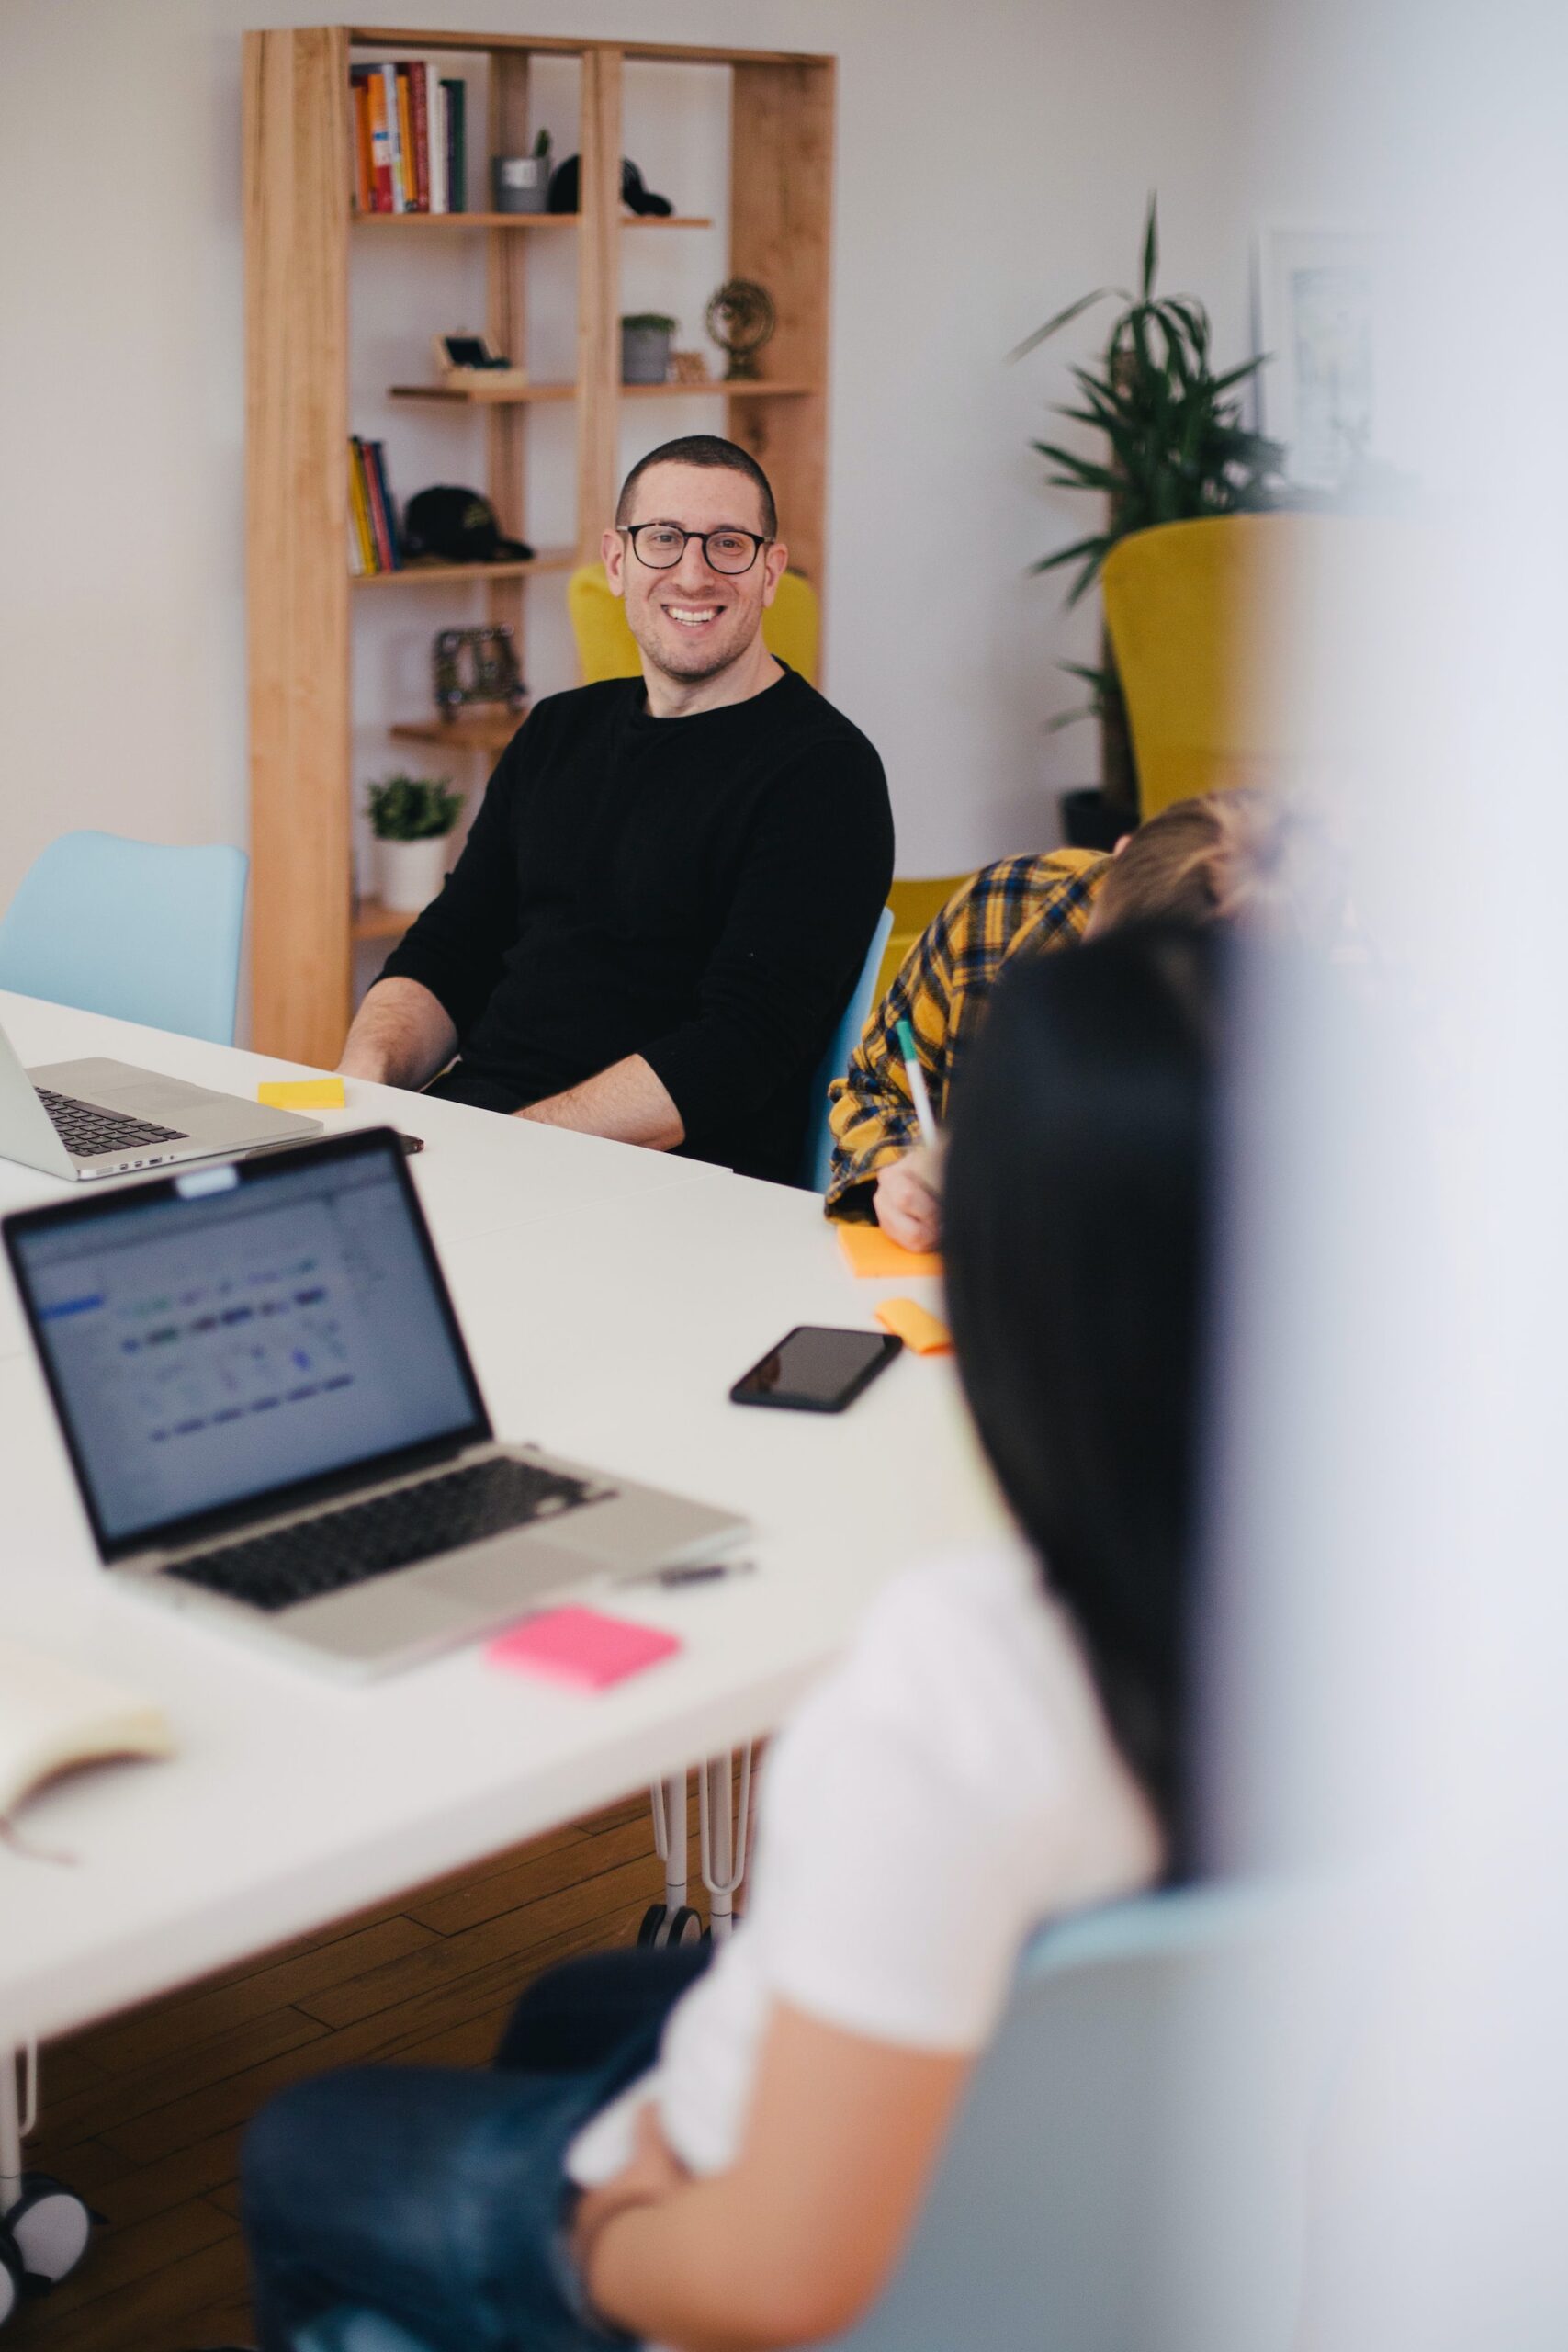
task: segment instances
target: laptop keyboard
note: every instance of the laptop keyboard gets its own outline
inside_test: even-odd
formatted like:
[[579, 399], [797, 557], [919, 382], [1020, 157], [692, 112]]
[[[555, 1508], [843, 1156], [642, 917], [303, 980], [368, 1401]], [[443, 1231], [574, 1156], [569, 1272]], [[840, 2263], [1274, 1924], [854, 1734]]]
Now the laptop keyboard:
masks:
[[501, 1456], [321, 1516], [172, 1564], [167, 1573], [268, 1611], [274, 1611], [612, 1495], [613, 1487], [562, 1475], [537, 1465]]
[[36, 1091], [60, 1139], [69, 1152], [82, 1159], [120, 1152], [148, 1144], [188, 1139], [185, 1131], [172, 1129], [126, 1114], [112, 1112], [39, 1086]]

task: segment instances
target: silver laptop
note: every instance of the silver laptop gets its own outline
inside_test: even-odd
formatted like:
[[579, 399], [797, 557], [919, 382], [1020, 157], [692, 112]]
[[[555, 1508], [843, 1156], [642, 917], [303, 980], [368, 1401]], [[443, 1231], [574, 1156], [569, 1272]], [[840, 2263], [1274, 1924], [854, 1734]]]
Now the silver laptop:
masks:
[[321, 1134], [321, 1123], [107, 1058], [91, 1057], [26, 1070], [0, 1028], [0, 1156], [70, 1181], [87, 1181], [132, 1173], [166, 1164], [234, 1154]]
[[744, 1534], [741, 1518], [527, 1446], [497, 1443], [396, 1135], [379, 1128], [18, 1213], [4, 1220], [5, 1247], [102, 1560], [134, 1590], [340, 1673], [368, 1678], [491, 1630], [590, 1577], [711, 1558]]

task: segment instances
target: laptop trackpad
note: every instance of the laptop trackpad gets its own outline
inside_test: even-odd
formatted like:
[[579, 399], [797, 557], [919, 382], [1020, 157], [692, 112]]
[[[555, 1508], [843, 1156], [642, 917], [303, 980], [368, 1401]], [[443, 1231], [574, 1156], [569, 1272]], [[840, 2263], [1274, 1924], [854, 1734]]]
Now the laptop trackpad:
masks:
[[604, 1565], [531, 1535], [524, 1542], [489, 1545], [466, 1556], [434, 1563], [418, 1574], [421, 1589], [438, 1592], [479, 1608], [502, 1610], [526, 1605], [536, 1597], [584, 1579]]

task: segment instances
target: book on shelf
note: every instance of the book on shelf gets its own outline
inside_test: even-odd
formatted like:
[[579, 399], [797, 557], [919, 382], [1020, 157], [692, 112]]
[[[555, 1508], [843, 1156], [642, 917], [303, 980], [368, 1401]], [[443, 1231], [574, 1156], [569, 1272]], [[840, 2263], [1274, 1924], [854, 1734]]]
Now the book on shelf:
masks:
[[410, 67], [400, 65], [395, 69], [395, 85], [398, 135], [395, 153], [401, 197], [400, 210], [406, 212], [421, 210], [417, 198], [417, 172], [413, 154], [412, 115], [411, 94]]
[[436, 61], [419, 59], [394, 63], [355, 63], [350, 69], [354, 159], [354, 199], [359, 213], [439, 213], [466, 210], [466, 84], [458, 77], [443, 78]]
[[444, 102], [446, 131], [446, 171], [449, 210], [455, 212], [467, 211], [466, 85], [461, 79], [446, 79], [440, 85]]
[[437, 214], [449, 210], [446, 174], [446, 85], [434, 69], [428, 75], [427, 103], [428, 107], [427, 130], [431, 209]]
[[383, 444], [350, 436], [348, 559], [353, 577], [375, 576], [401, 569], [403, 561], [396, 512], [389, 488]]
[[412, 130], [412, 148], [415, 183], [413, 209], [427, 213], [433, 209], [429, 155], [428, 70], [423, 63], [416, 61], [406, 69], [409, 92]]

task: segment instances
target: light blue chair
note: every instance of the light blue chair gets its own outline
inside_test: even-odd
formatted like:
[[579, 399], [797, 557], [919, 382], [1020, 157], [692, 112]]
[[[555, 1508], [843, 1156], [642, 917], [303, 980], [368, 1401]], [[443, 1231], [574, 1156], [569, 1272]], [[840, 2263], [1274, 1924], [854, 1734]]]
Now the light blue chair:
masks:
[[[1324, 2000], [1314, 1927], [1292, 1902], [1225, 1889], [1149, 1895], [1044, 1930], [1027, 1954], [1000, 2033], [977, 2074], [901, 2270], [867, 2319], [834, 2344], [833, 2352], [1285, 2352], [1297, 2326], [1305, 2144], [1321, 2090]], [[341, 2311], [307, 2330], [295, 2352], [430, 2352], [400, 2328], [367, 2312]]]
[[814, 1118], [804, 1159], [801, 1184], [807, 1189], [825, 1193], [830, 1172], [832, 1139], [829, 1123], [828, 1090], [833, 1080], [843, 1074], [873, 1008], [881, 962], [893, 922], [892, 910], [885, 908], [879, 919], [861, 973], [813, 1080]]
[[233, 1041], [248, 864], [245, 853], [229, 845], [177, 846], [151, 843], [95, 831], [79, 831], [60, 836], [35, 859], [0, 922], [0, 989], [218, 1043]]

